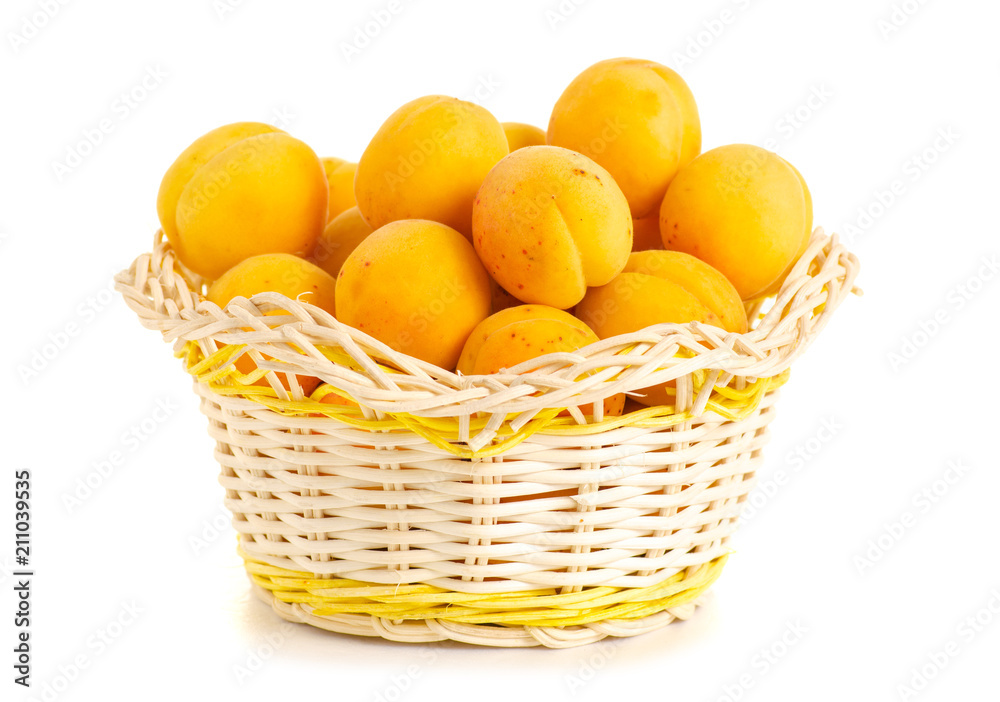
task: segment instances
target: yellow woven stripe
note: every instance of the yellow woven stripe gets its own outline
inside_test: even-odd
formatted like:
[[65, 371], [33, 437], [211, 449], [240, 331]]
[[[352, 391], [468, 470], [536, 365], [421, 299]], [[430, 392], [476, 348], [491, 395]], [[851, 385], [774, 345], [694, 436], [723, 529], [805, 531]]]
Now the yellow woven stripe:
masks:
[[720, 574], [728, 557], [723, 556], [701, 566], [689, 577], [684, 570], [656, 585], [644, 588], [590, 587], [574, 593], [559, 594], [554, 588], [523, 592], [484, 594], [461, 593], [427, 585], [388, 585], [368, 584], [353, 580], [316, 578], [308, 573], [281, 569], [253, 559], [241, 550], [247, 571], [254, 583], [270, 591], [282, 602], [308, 605], [317, 617], [348, 613], [365, 614], [397, 620], [421, 620], [432, 619], [460, 623], [483, 624], [488, 623], [527, 626], [572, 626], [612, 619], [638, 619], [690, 602], [707, 590]]
[[[431, 418], [402, 413], [391, 415], [383, 419], [367, 419], [358, 407], [321, 403], [322, 398], [331, 393], [347, 396], [323, 385], [309, 398], [299, 401], [281, 400], [270, 386], [253, 385], [266, 374], [259, 368], [247, 374], [240, 373], [230, 362], [245, 350], [243, 345], [226, 346], [205, 358], [195, 342], [188, 342], [179, 355], [185, 359], [187, 370], [200, 382], [207, 384], [215, 393], [225, 396], [236, 396], [256, 402], [273, 411], [288, 416], [325, 416], [357, 429], [375, 432], [413, 432], [438, 447], [462, 458], [484, 458], [502, 454], [541, 430], [550, 435], [579, 436], [596, 434], [623, 427], [664, 429], [696, 418], [689, 412], [678, 412], [670, 405], [645, 408], [590, 424], [579, 424], [570, 416], [558, 416], [563, 408], [545, 408], [516, 433], [506, 422], [500, 427], [497, 438], [489, 445], [475, 452], [458, 442], [458, 419], [453, 417]], [[776, 377], [759, 379], [742, 389], [715, 386], [705, 408], [726, 419], [736, 421], [747, 418], [756, 410], [766, 393], [783, 385], [789, 376], [787, 370]], [[322, 347], [321, 353], [348, 368], [355, 365], [348, 355]], [[469, 423], [472, 435], [486, 427], [487, 418], [473, 416]], [[695, 393], [706, 383], [707, 371], [692, 372]], [[399, 372], [386, 367], [386, 372]], [[690, 351], [678, 355], [689, 356]]]

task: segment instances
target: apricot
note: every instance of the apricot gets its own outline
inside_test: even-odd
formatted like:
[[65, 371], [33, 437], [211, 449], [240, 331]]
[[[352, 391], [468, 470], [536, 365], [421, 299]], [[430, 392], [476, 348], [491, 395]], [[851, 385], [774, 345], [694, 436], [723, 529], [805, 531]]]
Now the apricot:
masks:
[[494, 313], [512, 307], [524, 304], [508, 292], [494, 280], [491, 278], [490, 282], [491, 296], [491, 312]]
[[[336, 281], [332, 276], [310, 262], [290, 254], [262, 254], [245, 259], [214, 281], [208, 289], [207, 298], [224, 309], [233, 298], [240, 296], [248, 298], [260, 292], [278, 292], [292, 299], [315, 305], [330, 313], [334, 314]], [[237, 358], [234, 365], [244, 375], [256, 370], [256, 363], [245, 353]], [[298, 375], [297, 379], [305, 394], [309, 395], [320, 382], [316, 377]], [[267, 378], [261, 378], [253, 384], [260, 386], [268, 386]], [[279, 378], [285, 389], [289, 389], [289, 384], [283, 375], [279, 373]], [[284, 310], [271, 310], [267, 315], [279, 315], [286, 314]]]
[[[188, 161], [171, 167], [161, 187], [163, 207], [168, 210], [174, 192], [180, 190], [174, 211], [179, 257], [189, 268], [209, 280], [214, 279], [246, 258], [260, 254], [285, 253], [306, 256], [310, 254], [326, 222], [327, 202], [327, 183], [320, 160], [306, 144], [282, 132], [268, 132], [247, 137], [234, 142], [194, 169]], [[168, 216], [163, 226], [171, 226]], [[202, 152], [195, 148], [195, 156]]]
[[519, 300], [565, 309], [573, 306], [583, 298], [588, 287], [607, 284], [624, 266], [632, 246], [632, 221], [624, 195], [606, 170], [585, 156], [559, 147], [533, 146], [519, 149], [500, 161], [486, 178], [476, 197], [473, 212], [473, 242], [482, 261], [495, 280]]
[[713, 149], [701, 155], [680, 171], [668, 189], [660, 209], [660, 228], [664, 247], [696, 256], [722, 272], [733, 283], [743, 300], [756, 298], [777, 287], [808, 243], [812, 228], [812, 203], [808, 188], [797, 170], [779, 156], [756, 146], [736, 144]]
[[[458, 371], [466, 375], [495, 373], [543, 355], [556, 352], [573, 352], [600, 339], [586, 324], [565, 311], [543, 305], [522, 305], [503, 310], [482, 321], [473, 331], [466, 342], [458, 363]], [[604, 414], [616, 416], [620, 415], [625, 401], [625, 394], [618, 394], [604, 400]], [[593, 414], [593, 404], [588, 404], [580, 408], [584, 414]]]
[[[357, 403], [342, 396], [333, 390], [324, 395], [320, 401], [321, 403], [352, 407], [358, 406]], [[324, 385], [323, 387], [328, 387]]]
[[321, 159], [328, 185], [328, 207], [327, 222], [329, 223], [340, 214], [356, 205], [354, 190], [354, 181], [357, 164], [335, 157], [325, 157]]
[[277, 128], [267, 124], [252, 122], [239, 122], [218, 127], [198, 138], [182, 152], [168, 169], [161, 182], [157, 199], [157, 213], [164, 233], [177, 255], [181, 257], [180, 244], [176, 220], [177, 205], [184, 188], [196, 172], [220, 153], [235, 144], [249, 137], [272, 132], [282, 132]]
[[328, 223], [315, 248], [308, 260], [322, 268], [332, 276], [337, 277], [344, 262], [357, 245], [373, 231], [361, 215], [357, 207], [351, 207], [343, 212]]
[[396, 350], [447, 369], [454, 368], [466, 339], [478, 323], [489, 315], [491, 301], [489, 277], [479, 261], [471, 244], [457, 231], [443, 224], [426, 220], [400, 220], [379, 228], [360, 243], [343, 264], [337, 280], [337, 318], [365, 332]]
[[[646, 251], [631, 254], [623, 272], [607, 285], [592, 289], [576, 308], [576, 315], [591, 327], [601, 339], [637, 331], [658, 323], [683, 323], [698, 321], [719, 327], [729, 332], [743, 333], [748, 329], [744, 306], [735, 288], [720, 272], [693, 256], [674, 251]], [[659, 405], [671, 403], [662, 385], [643, 389], [645, 397], [637, 399], [644, 404]]]
[[604, 60], [589, 67], [574, 79], [556, 102], [548, 124], [547, 143], [572, 149], [590, 157], [610, 172], [626, 196], [633, 215], [640, 219], [655, 210], [676, 173], [699, 153], [701, 148], [701, 128], [697, 107], [689, 87], [676, 72], [655, 62], [630, 58]]
[[791, 269], [799, 259], [805, 252], [811, 239], [811, 232], [813, 217], [813, 206], [811, 194], [800, 172], [790, 163], [786, 159], [786, 162], [800, 180], [804, 193], [806, 209], [806, 218], [809, 223], [806, 236], [802, 240], [799, 249], [788, 263], [784, 270], [766, 290], [762, 293], [758, 293], [754, 298], [762, 298], [776, 295]]
[[651, 215], [637, 219], [633, 218], [633, 251], [659, 250], [663, 248], [662, 240], [660, 235], [659, 222], [659, 212], [657, 211]]
[[385, 121], [367, 147], [358, 163], [355, 184], [357, 203], [365, 220], [376, 229], [390, 222], [407, 219], [425, 219], [440, 222], [470, 237], [473, 199], [488, 171], [509, 152], [503, 126], [486, 110], [475, 104], [448, 97], [433, 95], [416, 99], [401, 107]]
[[515, 122], [502, 122], [502, 126], [506, 135], [510, 152], [527, 146], [546, 145], [546, 135], [545, 131], [535, 126], [527, 124]]
[[[465, 342], [461, 356], [457, 364], [457, 370], [466, 375], [478, 373], [475, 369], [484, 344], [501, 329], [512, 324], [536, 320], [546, 320], [554, 323], [572, 327], [578, 335], [589, 336], [594, 332], [582, 321], [565, 311], [544, 305], [526, 305], [522, 304], [493, 313], [477, 325]], [[495, 370], [483, 371], [491, 374]]]

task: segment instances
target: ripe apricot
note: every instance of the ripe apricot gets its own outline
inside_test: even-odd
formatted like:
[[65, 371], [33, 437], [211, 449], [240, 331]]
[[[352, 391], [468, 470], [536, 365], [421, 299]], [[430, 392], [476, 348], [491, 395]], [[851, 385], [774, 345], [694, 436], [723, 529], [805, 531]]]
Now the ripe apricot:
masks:
[[521, 305], [523, 303], [508, 292], [494, 280], [491, 278], [490, 282], [491, 292], [491, 312], [494, 313], [512, 307]]
[[[335, 308], [336, 280], [314, 264], [293, 255], [285, 254], [264, 254], [245, 259], [214, 281], [208, 290], [207, 298], [224, 309], [233, 298], [240, 296], [248, 298], [260, 292], [278, 292], [292, 299], [313, 304], [333, 315]], [[246, 375], [256, 369], [256, 363], [245, 353], [235, 361], [235, 368]], [[316, 377], [298, 375], [297, 379], [305, 394], [309, 395], [320, 382]], [[269, 386], [265, 377], [254, 383], [259, 386]], [[279, 315], [286, 314], [284, 310], [272, 310], [267, 315]], [[282, 385], [288, 390], [289, 385], [285, 377], [279, 374]]]
[[586, 69], [573, 80], [555, 104], [548, 127], [547, 143], [572, 149], [590, 157], [610, 172], [626, 196], [633, 215], [639, 218], [645, 217], [659, 205], [669, 184], [679, 169], [692, 160], [701, 150], [701, 130], [697, 107], [689, 87], [676, 72], [655, 62], [630, 58], [618, 58], [599, 62]]
[[351, 207], [343, 212], [328, 223], [315, 248], [309, 260], [322, 268], [333, 277], [337, 276], [344, 262], [357, 245], [373, 231], [361, 215], [357, 207]]
[[328, 185], [328, 206], [327, 223], [331, 221], [344, 211], [356, 206], [356, 201], [354, 191], [354, 181], [357, 164], [335, 157], [325, 157], [321, 159]]
[[[503, 310], [488, 317], [477, 326], [467, 340], [458, 363], [458, 370], [466, 375], [495, 373], [543, 355], [556, 352], [571, 352], [598, 341], [598, 337], [586, 324], [565, 311], [543, 305], [523, 305]], [[604, 414], [616, 416], [621, 414], [625, 399], [624, 394], [618, 394], [604, 400]], [[580, 408], [584, 414], [593, 414], [593, 404], [588, 404]]]
[[588, 286], [605, 285], [623, 268], [632, 246], [632, 221], [624, 195], [606, 170], [585, 156], [563, 148], [550, 146], [532, 146], [517, 150], [499, 162], [486, 178], [476, 197], [473, 212], [473, 242], [482, 261], [493, 278], [519, 300], [566, 309], [582, 300]]
[[[744, 307], [735, 288], [721, 273], [702, 261], [684, 253], [669, 251], [646, 251], [633, 253], [623, 271], [608, 285], [592, 289], [576, 308], [576, 315], [590, 326], [601, 339], [637, 331], [657, 323], [698, 321], [717, 326], [729, 332], [743, 333], [748, 329]], [[644, 388], [645, 398], [636, 398], [645, 405], [671, 404], [662, 386]]]
[[[174, 211], [180, 259], [191, 269], [205, 278], [214, 279], [243, 260], [257, 254], [284, 253], [306, 256], [310, 254], [326, 222], [327, 204], [327, 183], [320, 160], [306, 144], [281, 132], [269, 132], [240, 139], [217, 153], [194, 170], [184, 163], [169, 170], [160, 192], [166, 192], [164, 207], [168, 208], [174, 191], [181, 190]], [[173, 180], [185, 177], [187, 182], [181, 187]]]
[[249, 137], [272, 132], [282, 132], [277, 128], [267, 124], [255, 122], [239, 122], [222, 126], [212, 130], [197, 139], [182, 152], [168, 169], [161, 182], [157, 199], [157, 212], [164, 234], [178, 256], [182, 256], [176, 220], [177, 204], [185, 187], [196, 172], [220, 153], [235, 144]]
[[745, 301], [775, 289], [808, 243], [812, 227], [812, 198], [801, 175], [780, 156], [755, 146], [735, 144], [717, 148], [702, 154], [679, 172], [664, 197], [660, 212], [660, 231], [665, 248], [688, 253], [704, 260], [723, 273], [733, 284]]
[[337, 282], [337, 318], [365, 332], [396, 350], [448, 369], [454, 368], [466, 339], [476, 325], [489, 315], [491, 298], [489, 279], [472, 246], [459, 232], [443, 224], [426, 220], [400, 220], [379, 228], [360, 243], [343, 264]]
[[506, 135], [510, 152], [527, 146], [546, 145], [546, 136], [545, 131], [535, 126], [523, 123], [513, 122], [502, 122], [502, 126]]
[[659, 250], [663, 248], [662, 240], [660, 235], [659, 222], [659, 212], [657, 211], [651, 215], [637, 219], [633, 218], [633, 251]]
[[358, 163], [355, 184], [357, 203], [366, 221], [376, 229], [390, 222], [407, 219], [425, 219], [440, 222], [460, 232], [468, 238], [471, 234], [472, 205], [476, 192], [489, 170], [508, 153], [507, 140], [501, 125], [487, 110], [475, 104], [448, 97], [433, 95], [416, 99], [402, 106], [385, 121], [367, 147]]

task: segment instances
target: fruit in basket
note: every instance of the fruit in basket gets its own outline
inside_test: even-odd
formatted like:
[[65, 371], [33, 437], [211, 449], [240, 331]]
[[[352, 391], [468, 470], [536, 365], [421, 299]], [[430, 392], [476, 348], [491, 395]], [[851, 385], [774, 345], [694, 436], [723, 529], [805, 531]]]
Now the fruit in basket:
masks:
[[[262, 292], [278, 292], [289, 298], [314, 305], [333, 315], [335, 308], [336, 280], [320, 268], [305, 260], [290, 254], [264, 254], [247, 258], [226, 272], [210, 285], [207, 295], [207, 299], [223, 308], [235, 297], [249, 297]], [[248, 374], [256, 369], [256, 365], [249, 355], [243, 354], [237, 358], [234, 365], [242, 374]], [[318, 378], [299, 375], [297, 379], [305, 395], [309, 395], [319, 383]], [[266, 315], [280, 315], [287, 314], [285, 310], [270, 310]], [[278, 374], [282, 384], [287, 390], [290, 386], [283, 374]], [[253, 384], [260, 386], [268, 386], [267, 378], [261, 378]]]
[[634, 216], [641, 218], [654, 211], [659, 205], [669, 184], [677, 172], [701, 151], [701, 130], [697, 107], [690, 89], [681, 77], [669, 68], [651, 61], [628, 58], [618, 58], [599, 62], [586, 69], [574, 79], [559, 98], [551, 114], [547, 135], [547, 143], [572, 149], [590, 157], [609, 171], [625, 194]]
[[745, 301], [775, 290], [808, 243], [812, 228], [812, 203], [808, 188], [798, 171], [778, 155], [753, 145], [735, 144], [713, 149], [701, 155], [681, 170], [671, 184], [662, 202], [660, 213], [660, 231], [665, 248], [697, 256], [722, 272], [734, 285]]
[[[748, 329], [744, 306], [735, 288], [722, 274], [703, 261], [683, 253], [670, 251], [647, 251], [633, 253], [623, 271], [608, 285], [592, 289], [576, 308], [576, 315], [593, 329], [601, 339], [637, 331], [658, 323], [683, 323], [698, 321], [719, 327], [728, 332], [743, 333]], [[671, 404], [662, 387], [644, 389], [645, 397], [638, 400], [649, 405]]]
[[659, 212], [655, 211], [654, 213], [643, 218], [633, 219], [633, 251], [659, 250], [663, 248], [662, 240], [660, 235], [659, 222]]
[[303, 256], [310, 254], [325, 224], [327, 209], [327, 183], [320, 160], [306, 144], [280, 131], [261, 132], [265, 127], [243, 124], [216, 129], [192, 144], [168, 170], [161, 185], [158, 207], [163, 228], [177, 245], [177, 253], [183, 264], [210, 281], [246, 258], [259, 254], [285, 253]]
[[196, 172], [224, 150], [249, 137], [267, 133], [280, 132], [278, 128], [267, 124], [255, 122], [239, 122], [222, 126], [212, 130], [197, 139], [182, 152], [168, 169], [161, 182], [157, 199], [157, 212], [164, 234], [176, 253], [180, 255], [180, 240], [177, 229], [176, 217], [177, 205], [183, 190]]
[[562, 309], [570, 308], [582, 299], [588, 287], [607, 284], [624, 266], [632, 246], [632, 221], [625, 197], [606, 170], [585, 156], [563, 148], [551, 146], [532, 146], [515, 151], [497, 164], [485, 179], [476, 197], [473, 212], [473, 240], [476, 250], [491, 276], [510, 293], [523, 302], [543, 304]]
[[343, 322], [365, 332], [396, 350], [445, 368], [454, 368], [469, 333], [489, 314], [491, 299], [489, 278], [468, 240], [457, 231], [443, 224], [426, 220], [400, 220], [379, 228], [360, 243], [344, 263], [337, 280], [337, 317]]
[[509, 152], [511, 152], [527, 146], [546, 145], [546, 134], [541, 128], [527, 124], [515, 122], [503, 122], [502, 126], [508, 141]]
[[[523, 305], [499, 311], [484, 320], [469, 334], [456, 369], [466, 375], [495, 373], [546, 354], [575, 351], [599, 340], [597, 335], [582, 321], [565, 311], [544, 305]], [[604, 415], [620, 415], [626, 398], [623, 392], [606, 399], [604, 405]], [[580, 408], [584, 414], [593, 414], [593, 405], [588, 404]]]
[[357, 207], [351, 207], [343, 212], [328, 223], [315, 247], [312, 255], [309, 260], [322, 268], [332, 276], [337, 277], [344, 262], [357, 245], [367, 237], [373, 230], [362, 217]]
[[524, 304], [508, 292], [494, 280], [491, 278], [490, 282], [491, 288], [491, 312], [494, 313], [512, 307]]
[[469, 237], [471, 233], [472, 205], [476, 192], [489, 170], [508, 153], [507, 140], [502, 126], [487, 110], [475, 104], [448, 97], [433, 95], [416, 99], [402, 106], [384, 122], [365, 150], [358, 164], [355, 182], [357, 204], [366, 221], [376, 229], [390, 222], [408, 219], [425, 219], [443, 223]]
[[[319, 401], [324, 404], [330, 404], [351, 407], [358, 407], [357, 403], [340, 395], [329, 385], [321, 384], [314, 395], [322, 395]], [[327, 392], [323, 393], [324, 389]]]
[[356, 206], [354, 191], [354, 181], [357, 164], [335, 157], [325, 157], [321, 159], [328, 184], [328, 207], [327, 222], [331, 221], [344, 211]]

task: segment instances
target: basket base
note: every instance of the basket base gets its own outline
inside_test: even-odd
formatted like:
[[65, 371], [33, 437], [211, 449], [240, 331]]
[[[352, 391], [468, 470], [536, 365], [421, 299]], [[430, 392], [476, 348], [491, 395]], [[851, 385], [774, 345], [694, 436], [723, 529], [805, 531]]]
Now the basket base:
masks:
[[358, 636], [377, 637], [396, 642], [425, 643], [451, 640], [474, 645], [510, 648], [525, 647], [569, 648], [594, 643], [609, 637], [631, 637], [660, 629], [674, 622], [688, 620], [706, 600], [707, 592], [694, 600], [639, 619], [629, 620], [606, 620], [578, 626], [548, 627], [456, 623], [437, 619], [417, 620], [393, 620], [366, 614], [341, 614], [316, 616], [307, 605], [285, 602], [275, 597], [273, 592], [251, 582], [252, 591], [260, 600], [269, 605], [281, 618], [294, 623], [301, 623], [334, 632]]

